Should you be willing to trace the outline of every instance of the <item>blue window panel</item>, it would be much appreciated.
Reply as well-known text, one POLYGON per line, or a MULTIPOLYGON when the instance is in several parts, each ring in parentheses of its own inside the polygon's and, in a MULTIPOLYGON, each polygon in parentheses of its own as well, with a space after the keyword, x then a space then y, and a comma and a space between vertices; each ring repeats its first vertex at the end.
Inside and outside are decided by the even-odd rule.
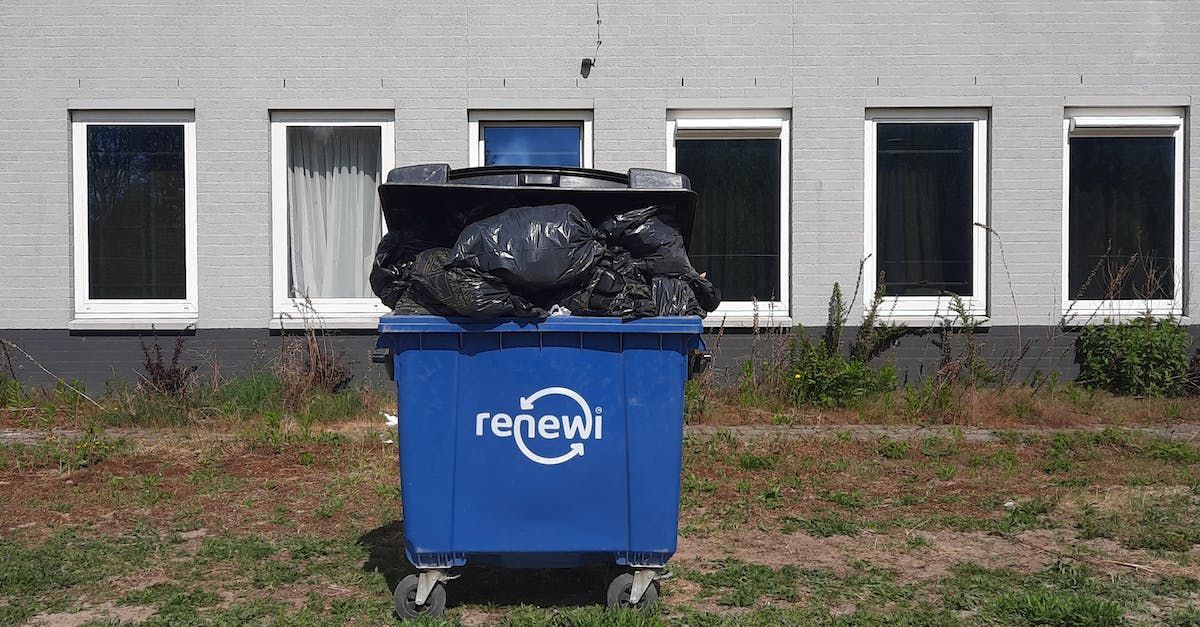
POLYGON ((520 126, 483 126, 484 165, 523 165, 582 167, 581 142, 581 126, 546 126, 542 125, 520 126))

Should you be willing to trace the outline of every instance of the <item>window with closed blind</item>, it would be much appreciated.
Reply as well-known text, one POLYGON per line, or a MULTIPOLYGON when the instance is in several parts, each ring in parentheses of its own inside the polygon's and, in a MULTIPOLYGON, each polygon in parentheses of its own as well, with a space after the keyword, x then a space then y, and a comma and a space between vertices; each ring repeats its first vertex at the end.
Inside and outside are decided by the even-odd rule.
POLYGON ((1071 109, 1064 120, 1064 314, 1073 321, 1102 321, 1105 316, 1176 315, 1182 314, 1183 180, 1183 117, 1180 111, 1124 109, 1105 110, 1071 109))
POLYGON ((979 110, 888 110, 867 113, 866 142, 864 297, 868 299, 879 289, 884 295, 883 313, 892 318, 955 319, 955 300, 960 300, 970 316, 986 316, 987 277, 986 272, 987 112, 979 110))
POLYGON ((687 176, 699 198, 689 255, 696 269, 706 274, 722 292, 723 301, 713 320, 735 323, 756 319, 763 324, 788 322, 789 286, 788 256, 789 240, 789 192, 790 180, 789 115, 784 111, 672 111, 668 117, 670 141, 669 168, 687 176))

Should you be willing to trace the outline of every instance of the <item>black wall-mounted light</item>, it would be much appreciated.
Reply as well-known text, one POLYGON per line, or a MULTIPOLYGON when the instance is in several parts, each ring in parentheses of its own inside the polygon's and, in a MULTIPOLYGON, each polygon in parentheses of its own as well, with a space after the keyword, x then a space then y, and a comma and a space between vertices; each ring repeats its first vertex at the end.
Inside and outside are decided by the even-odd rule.
POLYGON ((590 75, 592 69, 595 65, 602 42, 601 35, 601 30, 602 21, 600 11, 600 0, 595 0, 596 24, 596 30, 595 51, 592 57, 584 57, 581 62, 580 71, 581 78, 587 79, 590 75))

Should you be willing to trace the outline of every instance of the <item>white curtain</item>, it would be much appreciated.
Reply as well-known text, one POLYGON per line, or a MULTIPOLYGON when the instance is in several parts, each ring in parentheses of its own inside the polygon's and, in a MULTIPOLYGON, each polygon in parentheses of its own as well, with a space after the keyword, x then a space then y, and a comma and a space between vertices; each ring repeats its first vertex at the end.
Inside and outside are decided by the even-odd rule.
POLYGON ((289 254, 291 275, 289 292, 295 298, 362 298, 371 296, 368 278, 374 248, 382 234, 381 215, 377 192, 381 171, 381 140, 379 127, 324 126, 292 126, 287 129, 289 254))

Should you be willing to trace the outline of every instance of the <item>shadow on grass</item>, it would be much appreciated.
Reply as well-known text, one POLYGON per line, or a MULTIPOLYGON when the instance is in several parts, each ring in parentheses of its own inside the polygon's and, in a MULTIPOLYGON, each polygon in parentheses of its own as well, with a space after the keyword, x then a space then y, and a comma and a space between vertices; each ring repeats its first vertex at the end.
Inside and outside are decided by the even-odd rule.
MULTIPOLYGON (((547 569, 510 569, 488 566, 469 565, 452 571, 462 577, 447 583, 447 606, 474 605, 507 606, 532 605, 542 607, 579 607, 604 604, 607 584, 618 572, 615 566, 602 565, 577 568, 547 569)), ((384 575, 390 592, 403 577, 419 571, 408 562, 404 552, 405 542, 403 522, 396 520, 369 531, 359 537, 358 543, 368 550, 368 557, 362 568, 367 572, 378 572, 384 575)))

